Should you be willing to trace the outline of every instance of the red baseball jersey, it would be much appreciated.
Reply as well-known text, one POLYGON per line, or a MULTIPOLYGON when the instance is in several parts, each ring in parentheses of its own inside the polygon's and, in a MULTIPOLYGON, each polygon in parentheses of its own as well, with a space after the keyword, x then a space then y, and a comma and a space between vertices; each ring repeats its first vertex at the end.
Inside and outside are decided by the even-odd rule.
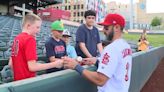
POLYGON ((11 55, 12 59, 13 70, 14 74, 14 80, 19 80, 28 78, 33 77, 35 76, 35 72, 33 72, 29 71, 28 65, 28 61, 33 60, 37 60, 36 45, 36 41, 34 36, 33 38, 33 36, 26 33, 22 33, 24 32, 21 33, 17 36, 15 38, 13 42, 11 55))

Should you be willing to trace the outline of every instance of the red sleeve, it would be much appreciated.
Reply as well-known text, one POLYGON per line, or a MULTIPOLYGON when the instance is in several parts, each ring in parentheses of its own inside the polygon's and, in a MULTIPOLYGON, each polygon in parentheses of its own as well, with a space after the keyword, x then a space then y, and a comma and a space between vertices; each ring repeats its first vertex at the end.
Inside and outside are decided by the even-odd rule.
POLYGON ((26 43, 25 49, 25 53, 27 61, 32 60, 37 60, 37 56, 36 45, 36 40, 33 38, 29 38, 26 43))

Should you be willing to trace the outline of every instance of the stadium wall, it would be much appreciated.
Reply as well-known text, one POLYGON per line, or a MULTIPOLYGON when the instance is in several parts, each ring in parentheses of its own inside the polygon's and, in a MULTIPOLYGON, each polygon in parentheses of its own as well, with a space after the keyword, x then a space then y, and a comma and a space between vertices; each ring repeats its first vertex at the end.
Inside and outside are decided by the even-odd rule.
MULTIPOLYGON (((97 91, 96 86, 81 76, 76 72, 72 70, 63 70, 65 71, 60 71, 55 73, 47 74, 35 77, 36 78, 32 78, 19 81, 8 83, 0 85, 0 92, 48 92, 52 91, 57 92, 95 92, 97 91)), ((144 52, 140 52, 133 54, 133 60, 132 65, 133 63, 131 81, 129 92, 140 92, 140 90, 144 85, 151 75, 157 66, 159 62, 164 56, 164 47, 160 47, 152 49, 150 51, 144 52)), ((94 67, 89 67, 90 70, 96 70, 96 68, 94 67)))

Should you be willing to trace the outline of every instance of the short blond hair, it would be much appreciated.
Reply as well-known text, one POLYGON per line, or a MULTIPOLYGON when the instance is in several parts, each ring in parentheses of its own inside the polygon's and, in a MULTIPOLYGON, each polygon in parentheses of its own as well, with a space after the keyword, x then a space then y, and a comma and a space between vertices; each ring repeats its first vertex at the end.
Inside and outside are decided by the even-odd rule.
POLYGON ((41 19, 38 15, 31 13, 29 13, 25 15, 22 22, 22 26, 24 27, 26 23, 34 24, 36 20, 37 21, 41 21, 41 19))

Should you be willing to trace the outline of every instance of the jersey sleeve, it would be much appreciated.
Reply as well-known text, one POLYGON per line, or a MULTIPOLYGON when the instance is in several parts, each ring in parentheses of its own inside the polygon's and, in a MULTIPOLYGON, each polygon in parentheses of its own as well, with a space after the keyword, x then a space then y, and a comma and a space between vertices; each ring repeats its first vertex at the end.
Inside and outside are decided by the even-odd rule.
POLYGON ((109 78, 111 78, 114 73, 115 72, 118 65, 118 57, 116 53, 117 53, 117 52, 108 48, 106 48, 103 53, 99 59, 100 63, 99 61, 99 66, 97 72, 99 72, 105 75, 109 78))
POLYGON ((29 38, 26 43, 25 46, 25 54, 27 61, 33 60, 37 60, 37 55, 36 44, 36 40, 33 38, 29 38))

